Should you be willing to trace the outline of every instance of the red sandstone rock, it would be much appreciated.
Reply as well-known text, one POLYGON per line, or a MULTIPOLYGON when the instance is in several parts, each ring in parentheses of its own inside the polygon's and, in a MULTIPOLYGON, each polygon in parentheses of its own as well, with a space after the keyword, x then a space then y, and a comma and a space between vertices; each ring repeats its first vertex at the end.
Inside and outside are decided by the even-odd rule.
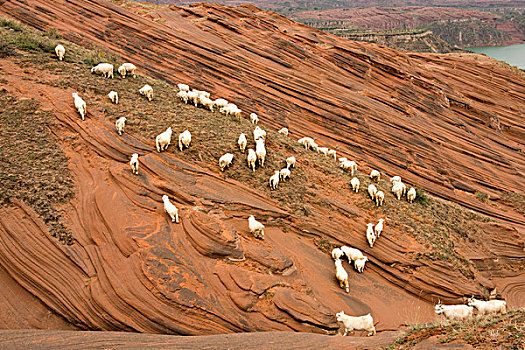
MULTIPOLYGON (((333 314, 341 310, 356 315, 372 312, 379 331, 398 328, 403 323, 435 321, 432 302, 437 298, 457 303, 484 284, 497 287, 511 307, 524 306, 524 273, 515 266, 522 256, 524 219, 518 212, 484 203, 464 191, 500 194, 504 191, 522 192, 525 174, 523 107, 525 99, 525 80, 523 74, 482 56, 403 53, 380 46, 336 38, 249 5, 234 8, 205 4, 182 8, 172 6, 141 16, 103 1, 10 1, 1 2, 0 12, 43 30, 60 23, 59 31, 74 42, 106 46, 138 65, 140 71, 173 83, 184 82, 232 100, 244 110, 257 112, 266 128, 288 127, 293 138, 309 134, 324 144, 340 147, 340 153, 357 160, 364 172, 374 167, 389 175, 399 174, 410 183, 498 220, 483 227, 485 247, 481 253, 466 242, 458 242, 455 248, 471 256, 479 268, 479 279, 467 280, 448 263, 418 261, 409 254, 426 249, 396 227, 385 231, 376 247, 368 252, 361 230, 370 216, 341 193, 322 193, 339 211, 330 213, 310 202, 311 216, 300 219, 278 207, 275 201, 236 181, 226 180, 171 153, 150 153, 142 159, 148 181, 140 182, 125 171, 131 149, 153 150, 152 143, 137 136, 120 138, 106 131, 113 127, 95 107, 85 123, 70 107, 70 91, 28 80, 25 71, 7 59, 0 61, 9 94, 35 99, 56 116, 59 131, 78 135, 78 149, 63 143, 78 192, 66 210, 77 243, 64 248, 52 238, 34 212, 23 203, 0 209, 0 262, 7 275, 0 278, 14 290, 21 287, 36 298, 7 296, 2 302, 50 310, 54 320, 36 326, 191 335, 263 331, 337 332, 333 314), (352 273, 351 294, 344 293, 334 279, 332 258, 315 247, 310 238, 317 235, 365 250, 370 259, 364 274, 352 273), (241 234, 246 222, 225 219, 225 210, 238 219, 257 209, 266 219, 286 219, 287 231, 269 224, 264 243, 241 234), (172 225, 165 216, 159 198, 166 191, 181 204, 182 225, 172 225), (204 212, 193 209, 203 205, 204 212)), ((19 327, 33 326, 21 307, 13 308, 19 327)))

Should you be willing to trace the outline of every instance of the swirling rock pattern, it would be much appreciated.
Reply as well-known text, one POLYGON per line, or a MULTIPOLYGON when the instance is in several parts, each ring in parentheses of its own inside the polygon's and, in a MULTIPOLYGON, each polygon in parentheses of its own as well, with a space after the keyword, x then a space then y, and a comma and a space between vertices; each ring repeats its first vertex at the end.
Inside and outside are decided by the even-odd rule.
MULTIPOLYGON (((33 211, 23 203, 0 209, 0 263, 5 272, 0 278, 35 297, 10 297, 0 302, 35 306, 35 313, 49 311, 54 321, 38 323, 36 327, 70 328, 192 335, 262 331, 289 331, 336 333, 338 326, 333 315, 342 309, 355 314, 373 313, 378 330, 396 329, 400 324, 435 320, 432 304, 436 297, 452 302, 478 292, 480 285, 497 288, 513 307, 524 305, 523 270, 516 266, 523 257, 524 217, 509 209, 492 206, 475 199, 471 192, 480 190, 496 198, 504 190, 522 192, 525 161, 523 156, 525 83, 523 75, 483 58, 404 53, 374 45, 352 42, 330 36, 249 5, 234 8, 204 4, 181 8, 172 6, 141 16, 104 1, 1 1, 0 14, 12 16, 41 30, 61 22, 60 30, 68 40, 107 46, 134 62, 147 74, 173 82, 187 82, 234 101, 242 108, 265 116, 263 123, 271 128, 289 127, 293 136, 310 135, 327 144, 337 144, 345 155, 390 174, 398 174, 434 194, 459 203, 498 220, 481 228, 487 238, 482 251, 462 241, 455 246, 477 263, 478 275, 473 279, 464 278, 450 263, 413 260, 408 253, 426 250, 403 231, 392 228, 369 254, 371 260, 364 275, 352 273, 351 293, 347 294, 335 283, 331 258, 313 245, 311 237, 328 236, 336 242, 368 250, 362 234, 368 214, 347 202, 344 194, 324 195, 338 210, 330 213, 315 203, 308 218, 298 218, 279 207, 274 201, 237 181, 225 179, 172 153, 155 153, 153 143, 136 135, 116 136, 102 112, 95 107, 83 123, 70 106, 71 92, 46 84, 30 82, 27 73, 10 60, 0 61, 9 94, 33 98, 57 116, 56 135, 75 135, 78 139, 72 144, 62 139, 78 192, 65 211, 76 241, 73 246, 62 246, 52 239, 33 211), (270 224, 280 220, 287 226, 268 224, 264 242, 249 236, 246 217, 253 212, 270 224), (167 193, 181 209, 181 225, 173 224, 164 213, 160 197, 167 193), (126 162, 130 153, 141 152, 141 174, 133 177, 126 162)), ((31 323, 13 308, 20 328, 31 323)))

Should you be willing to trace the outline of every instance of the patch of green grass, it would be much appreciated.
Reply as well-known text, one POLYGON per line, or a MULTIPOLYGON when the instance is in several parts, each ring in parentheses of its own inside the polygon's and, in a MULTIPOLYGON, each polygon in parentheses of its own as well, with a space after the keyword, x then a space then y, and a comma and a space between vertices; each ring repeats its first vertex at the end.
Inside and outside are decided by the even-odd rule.
POLYGON ((12 19, 8 19, 6 18, 0 17, 0 27, 4 27, 18 32, 24 31, 28 28, 20 22, 12 19))
MULTIPOLYGON (((356 205, 362 209, 370 211, 376 216, 387 216, 387 225, 394 226, 413 237, 420 243, 429 249, 414 255, 416 259, 430 260, 434 261, 438 260, 450 263, 466 277, 470 279, 474 278, 474 265, 455 250, 455 243, 459 239, 466 239, 475 242, 483 236, 483 232, 477 223, 488 222, 489 218, 450 202, 428 195, 422 189, 416 189, 416 201, 410 205, 404 197, 399 201, 388 194, 382 207, 376 207, 368 196, 364 195, 356 201, 356 205)), ((368 176, 358 175, 364 193, 371 182, 368 176)), ((390 192, 391 184, 387 181, 382 180, 376 185, 386 193, 390 192)))
POLYGON ((506 314, 500 315, 492 315, 481 317, 475 317, 462 321, 445 321, 428 324, 418 325, 412 325, 406 333, 395 340, 387 349, 409 349, 413 347, 424 340, 433 336, 439 336, 439 342, 443 344, 449 343, 452 341, 460 340, 477 348, 488 349, 522 349, 525 344, 525 309, 509 310, 506 314))
POLYGON ((62 38, 62 37, 55 28, 52 28, 50 29, 43 34, 51 39, 53 39, 58 40, 62 38))
POLYGON ((423 206, 427 206, 429 203, 429 197, 426 192, 422 189, 420 188, 416 188, 416 198, 414 202, 415 203, 417 203, 423 206))
POLYGON ((85 52, 83 59, 82 57, 82 62, 91 67, 96 65, 100 63, 109 63, 113 64, 116 69, 119 66, 121 61, 120 57, 112 53, 108 50, 98 48, 85 52))
MULTIPOLYGON (((49 53, 55 55, 54 48, 60 43, 64 44, 66 48, 65 62, 82 63, 90 67, 98 64, 102 62, 110 63, 117 67, 122 61, 120 57, 106 49, 95 47, 88 49, 79 46, 72 43, 65 43, 61 41, 61 35, 53 28, 45 32, 40 32, 27 27, 17 21, 7 19, 0 17, 0 57, 4 57, 16 54, 15 49, 33 53, 40 52, 49 53)), ((47 58, 39 57, 39 63, 44 64, 50 60, 47 58)))
POLYGON ((57 237, 62 244, 72 244, 71 232, 66 226, 59 211, 56 207, 73 197, 73 188, 68 167, 68 158, 59 147, 49 129, 54 120, 51 113, 38 110, 38 104, 33 100, 26 99, 18 100, 11 96, 4 90, 0 92, 0 124, 2 128, 0 135, 0 180, 2 184, 0 188, 0 205, 10 205, 15 198, 23 201, 33 208, 46 224, 52 236, 57 237))
POLYGON ((489 198, 490 197, 486 194, 482 192, 478 191, 475 192, 475 197, 479 200, 485 202, 487 202, 489 198))
POLYGON ((328 240, 324 238, 315 238, 314 240, 314 244, 322 251, 330 254, 333 249, 336 246, 328 240))
POLYGON ((14 45, 6 40, 5 38, 1 37, 0 38, 0 58, 8 57, 9 56, 13 56, 17 55, 14 45))
POLYGON ((525 194, 518 193, 512 192, 505 192, 502 196, 501 201, 502 199, 502 202, 512 207, 519 213, 523 215, 525 215, 525 194))

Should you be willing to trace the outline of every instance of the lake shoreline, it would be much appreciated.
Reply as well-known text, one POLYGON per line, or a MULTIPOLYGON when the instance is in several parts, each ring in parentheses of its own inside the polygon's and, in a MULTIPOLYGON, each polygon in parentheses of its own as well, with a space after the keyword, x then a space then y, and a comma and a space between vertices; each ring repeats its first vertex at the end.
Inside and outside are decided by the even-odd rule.
POLYGON ((464 49, 479 54, 484 54, 489 57, 505 62, 512 66, 515 66, 521 69, 525 69, 525 42, 520 44, 501 46, 494 46, 474 47, 466 48, 464 49))

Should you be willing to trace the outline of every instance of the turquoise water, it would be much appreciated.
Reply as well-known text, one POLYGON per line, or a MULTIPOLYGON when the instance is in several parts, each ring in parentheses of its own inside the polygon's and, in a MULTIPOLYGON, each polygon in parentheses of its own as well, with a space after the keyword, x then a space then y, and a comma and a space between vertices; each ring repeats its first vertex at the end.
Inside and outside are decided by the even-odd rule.
POLYGON ((506 46, 486 47, 477 47, 467 48, 467 49, 477 53, 481 53, 485 54, 490 57, 506 62, 512 66, 516 66, 520 68, 525 69, 525 44, 519 44, 515 45, 506 46))

